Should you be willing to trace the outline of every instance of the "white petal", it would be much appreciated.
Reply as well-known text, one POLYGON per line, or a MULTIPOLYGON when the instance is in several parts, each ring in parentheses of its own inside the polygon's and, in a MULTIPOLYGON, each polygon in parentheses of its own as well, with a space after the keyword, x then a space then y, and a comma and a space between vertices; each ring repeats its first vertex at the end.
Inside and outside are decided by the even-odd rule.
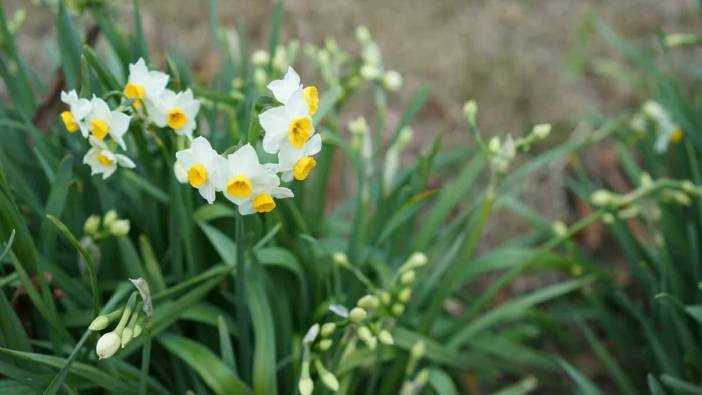
POLYGON ((288 101, 285 106, 288 112, 289 116, 294 117, 304 117, 309 116, 309 111, 307 103, 302 88, 299 88, 292 93, 288 101))
POLYGON ((286 105, 292 93, 297 89, 301 87, 299 76, 292 67, 289 67, 287 72, 282 80, 276 80, 269 83, 267 87, 273 94, 276 100, 286 105))
POLYGON ((199 188, 199 192, 202 197, 209 203, 211 204, 214 202, 215 198, 215 187, 209 182, 199 188))
POLYGON ((248 215, 256 213, 256 211, 253 207, 253 204, 251 200, 249 200, 239 205, 238 206, 239 213, 242 215, 248 215))
POLYGON ((117 167, 114 163, 111 164, 103 167, 103 179, 106 179, 112 175, 115 171, 117 167))
POLYGON ((112 114, 112 118, 110 124, 109 134, 119 145, 123 150, 126 150, 126 145, 123 138, 128 129, 130 120, 130 116, 120 112, 114 111, 112 114))
POLYGON ((132 168, 136 167, 135 163, 129 158, 127 156, 120 154, 115 154, 115 157, 118 164, 123 167, 128 168, 132 168))
POLYGON ((304 148, 306 152, 306 156, 311 156, 316 154, 320 152, 322 147, 322 140, 320 134, 314 134, 306 143, 304 148))
POLYGON ((271 191, 271 195, 277 199, 290 198, 294 197, 293 191, 289 189, 284 187, 276 187, 271 191))
POLYGON ((289 119, 287 112, 283 106, 269 109, 259 115, 259 121, 265 132, 263 140, 263 147, 266 152, 273 154, 277 153, 280 148, 281 143, 287 134, 289 119))
POLYGON ((74 120, 79 121, 86 117, 90 112, 92 108, 91 102, 87 99, 82 98, 79 99, 71 105, 71 111, 73 114, 74 120))

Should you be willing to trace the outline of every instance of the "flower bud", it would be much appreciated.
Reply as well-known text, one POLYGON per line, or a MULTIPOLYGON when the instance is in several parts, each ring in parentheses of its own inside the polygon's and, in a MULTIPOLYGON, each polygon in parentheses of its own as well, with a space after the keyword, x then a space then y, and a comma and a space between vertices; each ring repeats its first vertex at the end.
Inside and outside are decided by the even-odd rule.
POLYGON ((402 302, 403 303, 407 303, 410 299, 412 294, 412 290, 410 287, 406 287, 402 289, 401 289, 397 296, 398 301, 402 302))
POLYGON ((497 154, 500 150, 501 146, 501 142, 497 136, 493 136, 490 140, 488 144, 488 149, 491 154, 497 154))
POLYGON ((341 252, 337 252, 333 254, 333 260, 335 264, 343 268, 347 268, 351 266, 350 265, 348 258, 344 253, 341 252))
POLYGON ((331 335, 332 335, 336 328, 336 324, 331 322, 330 322, 323 324, 321 328, 321 334, 323 337, 327 337, 331 335))
POLYGON ((339 383, 336 377, 324 367, 320 360, 316 358, 315 362, 315 366, 318 374, 323 383, 331 390, 335 392, 339 390, 339 383))
POLYGON ((473 100, 469 100, 464 104, 463 111, 470 125, 473 126, 477 124, 477 118, 478 108, 477 103, 473 100))
POLYGON ((418 268, 424 266, 428 261, 427 256, 422 252, 415 252, 410 256, 409 261, 409 265, 413 268, 418 268))
POLYGON ((602 207, 608 205, 612 202, 612 195, 609 191, 603 190, 596 190, 591 196, 591 202, 596 206, 602 207))
POLYGON ((371 81, 369 80, 374 80, 380 77, 381 73, 381 71, 379 67, 374 64, 365 64, 361 67, 360 72, 361 76, 365 79, 371 81))
POLYGON ((128 328, 124 328, 124 329, 121 336, 121 347, 124 348, 129 342, 132 338, 133 334, 133 332, 131 328, 127 327, 128 328))
POLYGON ((317 344, 317 348, 321 351, 323 352, 328 350, 333 344, 333 341, 330 339, 321 339, 317 344))
POLYGON ((411 349, 410 353, 411 357, 415 359, 419 359, 423 357, 426 349, 426 344, 422 341, 417 341, 419 342, 415 343, 411 349))
POLYGON ((379 301, 377 297, 373 295, 369 294, 367 294, 359 299, 357 305, 362 308, 365 309, 376 309, 379 305, 379 301))
POLYGON ((688 180, 686 180, 682 182, 681 186, 684 191, 690 193, 695 193, 696 189, 696 188, 695 184, 688 180))
POLYGON ((394 341, 393 337, 389 331, 385 330, 381 330, 379 334, 378 333, 378 338, 380 342, 386 345, 394 345, 394 341))
POLYGON ((400 283, 403 285, 410 285, 415 281, 416 277, 414 270, 411 270, 406 272, 402 275, 400 279, 400 283))
POLYGON ((351 133, 357 135, 363 135, 369 132, 369 127, 365 117, 361 116, 349 122, 348 127, 351 133))
POLYGON ((96 353, 100 359, 104 359, 109 358, 115 354, 120 347, 121 343, 121 335, 113 331, 105 334, 100 337, 96 345, 96 353))
POLYGON ((653 181, 650 175, 646 172, 645 172, 641 174, 640 179, 640 186, 646 188, 651 186, 653 182, 653 181))
POLYGON ((103 224, 105 227, 109 227, 112 223, 118 219, 118 216, 116 211, 114 210, 110 210, 104 215, 103 220, 103 224))
POLYGON ((349 314, 349 318, 354 322, 358 322, 362 321, 367 317, 367 313, 366 310, 360 307, 356 307, 351 310, 349 314))
POLYGON ((118 220, 111 223, 109 227, 110 233, 114 236, 118 237, 123 236, 129 233, 130 227, 130 221, 126 219, 118 220))
POLYGON ((308 344, 309 344, 313 343, 316 339, 319 333, 320 327, 318 323, 316 323, 310 327, 307 332, 303 338, 303 343, 308 344))
POLYGON ((403 83, 402 77, 397 71, 391 70, 386 72, 383 78, 383 84, 386 89, 390 91, 396 91, 400 89, 403 83))
POLYGON ((387 306, 390 305, 391 301, 391 296, 389 292, 385 291, 380 291, 379 293, 380 301, 381 301, 383 305, 387 306))
POLYGON ((404 304, 398 303, 397 303, 393 305, 391 309, 392 314, 396 316, 396 317, 402 315, 403 311, 404 313, 405 308, 404 304))
POLYGON ((270 57, 267 51, 263 50, 256 50, 252 55, 252 62, 255 66, 259 66, 260 67, 265 66, 269 63, 270 59, 270 57))
POLYGON ((370 32, 367 27, 363 25, 359 25, 356 29, 355 34, 357 40, 361 43, 367 43, 371 40, 371 36, 370 32))
POLYGON ((606 224, 611 224, 615 222, 615 217, 610 213, 605 213, 602 218, 603 222, 606 224))
POLYGON ((90 215, 84 224, 84 233, 87 235, 94 235, 99 229, 101 220, 100 216, 96 215, 90 215))
POLYGON ((133 331, 133 338, 135 338, 139 337, 143 330, 141 324, 135 324, 133 331))
POLYGON ((298 388, 301 395, 311 395, 314 389, 314 384, 311 378, 307 377, 305 378, 301 378, 298 383, 298 388))
POLYGON ((368 348, 372 350, 376 348, 377 344, 377 339, 371 332, 369 328, 365 326, 358 327, 357 333, 358 337, 366 344, 368 348))
POLYGON ((99 315, 92 321, 88 328, 89 330, 94 331, 100 331, 104 329, 109 325, 110 321, 108 317, 104 315, 99 315))
POLYGON ((550 134, 551 130, 551 125, 549 124, 538 124, 534 126, 532 130, 532 134, 538 139, 542 140, 546 138, 550 134))
POLYGON ((565 223, 559 220, 557 220, 552 223, 552 229, 555 235, 559 236, 560 237, 565 236, 567 233, 567 227, 565 223))
POLYGON ((254 82, 259 86, 263 86, 267 84, 268 79, 266 71, 263 68, 257 67, 254 70, 254 82))

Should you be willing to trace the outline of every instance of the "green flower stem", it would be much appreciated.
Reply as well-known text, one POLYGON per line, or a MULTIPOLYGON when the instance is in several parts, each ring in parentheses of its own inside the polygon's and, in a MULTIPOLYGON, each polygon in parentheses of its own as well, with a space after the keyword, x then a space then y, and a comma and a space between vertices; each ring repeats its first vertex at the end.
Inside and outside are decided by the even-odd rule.
POLYGON ((242 215, 236 214, 236 230, 235 234, 236 244, 236 271, 232 273, 236 287, 236 303, 237 321, 239 328, 239 353, 242 378, 246 381, 251 377, 251 364, 250 364, 252 349, 251 351, 250 320, 247 304, 245 287, 248 270, 245 250, 246 247, 244 219, 242 215))

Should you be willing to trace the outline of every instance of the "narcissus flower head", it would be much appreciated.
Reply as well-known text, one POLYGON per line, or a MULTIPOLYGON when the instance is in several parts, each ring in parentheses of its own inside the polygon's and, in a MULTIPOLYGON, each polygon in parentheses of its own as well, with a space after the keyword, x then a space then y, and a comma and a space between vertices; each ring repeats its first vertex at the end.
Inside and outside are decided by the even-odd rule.
POLYGON ((105 101, 95 96, 90 101, 92 107, 91 111, 87 114, 84 124, 81 124, 81 131, 86 138, 89 134, 97 140, 102 141, 109 135, 122 149, 126 149, 126 145, 124 141, 124 135, 128 129, 130 120, 130 116, 118 111, 111 111, 109 107, 105 101))
POLYGON ((169 126, 177 135, 185 136, 192 141, 193 130, 196 128, 196 117, 200 108, 200 102, 194 98, 192 91, 188 89, 185 91, 176 93, 166 88, 160 96, 149 115, 157 126, 163 127, 169 126))
POLYGON ((305 180, 311 171, 316 165, 316 161, 313 156, 321 151, 322 145, 321 137, 318 133, 309 139, 299 150, 290 144, 286 143, 283 144, 278 154, 278 164, 275 171, 282 173, 281 179, 287 183, 293 179, 300 180, 305 180))
POLYGON ((61 101, 69 106, 69 110, 63 111, 60 115, 65 127, 69 133, 74 133, 79 130, 81 130, 81 126, 86 116, 90 113, 92 108, 91 103, 88 99, 83 98, 79 98, 75 90, 72 90, 68 92, 61 92, 61 101))
POLYGON ((213 181, 217 190, 221 190, 227 199, 239 206, 240 214, 250 214, 254 212, 267 212, 275 208, 274 198, 292 197, 292 191, 286 188, 279 187, 280 179, 265 166, 259 163, 259 158, 254 148, 247 143, 222 161, 219 169, 213 177, 213 181))
POLYGON ((166 74, 158 71, 149 71, 143 58, 141 58, 135 63, 129 65, 129 74, 127 83, 124 88, 123 93, 129 99, 135 100, 132 105, 136 108, 140 107, 147 100, 153 100, 158 98, 164 90, 170 77, 166 74))
POLYGON ((290 66, 283 79, 273 81, 267 85, 276 99, 284 105, 268 109, 259 115, 259 121, 265 132, 263 143, 264 150, 269 153, 276 154, 284 144, 288 143, 297 149, 301 149, 315 132, 313 122, 311 117, 317 110, 319 99, 317 90, 313 85, 303 89, 299 76, 290 66))
POLYGON ((214 203, 216 190, 213 181, 214 174, 220 169, 223 160, 211 146, 208 140, 201 136, 194 139, 190 148, 179 151, 176 154, 177 163, 186 172, 188 182, 192 187, 197 189, 202 197, 210 203, 214 203))
POLYGON ((84 157, 83 162, 91 167, 91 175, 102 174, 103 179, 105 179, 112 175, 116 170, 118 166, 129 168, 134 168, 135 166, 134 162, 125 155, 114 153, 108 149, 105 143, 91 136, 90 141, 91 147, 84 157))
POLYGON ((104 359, 109 358, 115 354, 119 349, 121 345, 121 334, 116 332, 117 331, 113 331, 105 334, 100 337, 96 345, 96 353, 99 359, 104 359))

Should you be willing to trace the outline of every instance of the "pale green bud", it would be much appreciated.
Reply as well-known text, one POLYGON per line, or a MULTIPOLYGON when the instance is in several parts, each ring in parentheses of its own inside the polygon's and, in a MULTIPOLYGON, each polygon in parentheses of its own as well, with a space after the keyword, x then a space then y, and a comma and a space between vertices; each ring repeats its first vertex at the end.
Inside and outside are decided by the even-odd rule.
POLYGON ((338 391, 339 387, 339 383, 336 377, 324 367, 320 360, 316 358, 315 362, 315 366, 318 374, 324 385, 328 387, 331 391, 338 391))
POLYGON ((387 306, 391 303, 391 296, 389 292, 385 291, 380 291, 378 294, 382 303, 387 306))
POLYGON ((602 218, 603 222, 607 224, 611 224, 615 222, 615 217, 610 213, 605 213, 602 218))
POLYGON ((365 326, 360 326, 357 330, 357 334, 360 339, 364 341, 365 341, 373 336, 369 328, 365 326))
POLYGON ((332 335, 336 328, 336 324, 331 322, 327 323, 326 323, 321 326, 321 334, 323 337, 327 337, 331 335, 332 335))
POLYGON ((429 378, 429 374, 430 374, 428 369, 424 368, 424 369, 420 370, 417 375, 414 381, 420 387, 425 387, 428 382, 429 378))
POLYGON ((682 182, 681 186, 684 191, 688 193, 695 193, 697 188, 696 187, 694 183, 688 180, 686 180, 682 182))
POLYGON ((367 309, 376 309, 379 305, 379 301, 377 297, 373 295, 369 294, 367 294, 359 299, 357 305, 362 308, 367 309))
POLYGON ((298 383, 298 388, 301 395, 311 395, 314 389, 314 384, 311 378, 307 377, 303 378, 301 378, 298 383))
POLYGON ((121 335, 113 331, 105 334, 100 337, 96 345, 96 353, 100 359, 104 359, 109 358, 115 354, 120 347, 121 343, 121 335))
POLYGON ((679 191, 676 191, 672 192, 671 196, 675 202, 681 205, 688 206, 692 204, 690 197, 684 192, 679 191))
POLYGON ((394 345, 394 340, 392 335, 389 331, 385 330, 381 330, 379 334, 378 333, 378 338, 380 342, 386 345, 394 345))
POLYGON ((498 137, 494 135, 490 140, 488 144, 488 149, 490 153, 494 155, 495 154, 500 151, 501 145, 501 143, 498 137))
POLYGON ((128 327, 123 330, 121 337, 121 347, 124 348, 129 342, 132 338, 133 336, 133 332, 131 328, 128 327))
POLYGON ((606 190, 596 190, 591 196, 591 201, 594 205, 599 207, 606 206, 612 203, 613 199, 612 193, 606 190))
POLYGON ((463 109, 464 114, 468 121, 471 126, 477 125, 478 104, 473 100, 469 100, 464 104, 463 109))
POLYGON ((133 338, 139 337, 142 332, 142 326, 139 324, 135 324, 133 332, 133 338))
POLYGON ((333 341, 330 339, 321 339, 317 344, 317 348, 321 351, 326 351, 333 345, 333 341))
POLYGON ((365 117, 361 116, 349 122, 348 127, 351 133, 357 135, 363 135, 369 132, 369 127, 365 117))
POLYGON ((99 229, 101 220, 100 216, 96 215, 92 215, 87 218, 87 219, 84 224, 84 233, 87 235, 94 235, 99 229))
POLYGON ((403 285, 410 285, 415 281, 416 277, 414 270, 411 270, 406 272, 402 275, 400 279, 400 283, 403 285))
POLYGON ((702 37, 693 34, 677 33, 666 35, 664 39, 666 46, 673 47, 685 45, 692 45, 700 43, 702 41, 702 37))
POLYGON ((391 311, 393 315, 398 316, 402 315, 403 311, 404 313, 405 308, 404 304, 398 303, 397 303, 392 306, 391 311))
POLYGON ((411 349, 410 353, 412 358, 417 359, 419 359, 423 357, 426 349, 426 344, 422 341, 418 341, 420 342, 415 343, 411 349))
POLYGON ((359 25, 356 29, 355 34, 356 38, 359 42, 364 44, 370 42, 371 38, 371 34, 367 27, 363 25, 359 25))
POLYGON ((99 315, 90 324, 88 329, 92 331, 100 331, 104 329, 109 325, 110 321, 108 317, 104 315, 99 315))
POLYGON ((367 317, 367 313, 366 310, 360 307, 356 307, 351 310, 349 314, 349 318, 354 322, 358 322, 362 321, 367 317))
POLYGON ((551 130, 551 125, 549 124, 538 124, 534 126, 532 130, 532 134, 538 139, 542 140, 546 138, 550 134, 551 130))
POLYGON ((426 255, 422 252, 414 252, 409 259, 409 265, 413 268, 418 268, 424 266, 428 261, 428 259, 426 255))
POLYGON ((400 89, 403 83, 402 77, 397 71, 391 70, 386 72, 383 78, 383 84, 386 89, 390 91, 396 91, 400 89))
POLYGON ((117 237, 127 235, 130 229, 130 221, 126 219, 118 220, 111 223, 109 227, 110 232, 112 235, 117 237))
POLYGON ((345 253, 339 252, 337 252, 333 254, 333 260, 335 264, 341 267, 346 268, 350 267, 350 264, 348 258, 345 253))
POLYGON ((566 225, 563 221, 557 220, 552 223, 552 227, 553 231, 557 236, 561 237, 566 235, 568 230, 566 225))
POLYGON ((270 56, 267 51, 263 50, 256 50, 252 55, 252 63, 256 66, 263 67, 261 66, 266 66, 269 62, 270 60, 270 56))
POLYGON ((401 289, 397 296, 398 300, 403 303, 407 303, 410 299, 412 294, 412 290, 410 287, 406 287, 402 289, 401 289))
POLYGON ((381 70, 380 69, 377 65, 368 63, 369 64, 364 64, 361 68, 360 73, 363 78, 370 81, 371 80, 375 80, 379 78, 381 74, 381 70))
POLYGON ((254 70, 254 82, 259 86, 265 86, 268 81, 267 73, 264 69, 260 67, 256 67, 254 70))
POLYGON ((118 219, 118 215, 116 211, 114 210, 110 210, 104 215, 103 219, 103 223, 105 227, 109 227, 112 223, 118 219))

